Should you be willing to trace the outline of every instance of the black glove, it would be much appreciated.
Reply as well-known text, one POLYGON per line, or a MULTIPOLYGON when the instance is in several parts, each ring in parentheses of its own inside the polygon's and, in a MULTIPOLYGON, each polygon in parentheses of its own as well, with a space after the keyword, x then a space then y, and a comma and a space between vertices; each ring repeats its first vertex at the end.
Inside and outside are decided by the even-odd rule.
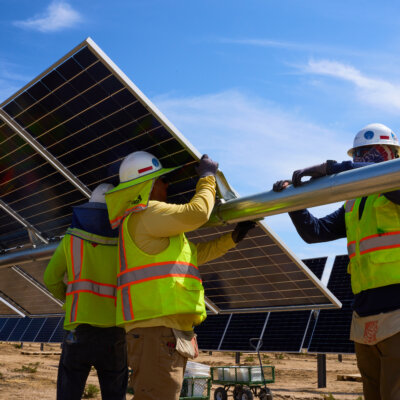
POLYGON ((285 189, 286 189, 286 187, 292 184, 292 181, 290 180, 282 180, 275 182, 273 185, 273 191, 275 192, 279 192, 285 189))
POLYGON ((243 221, 238 223, 232 233, 232 240, 236 243, 238 243, 244 239, 247 234, 249 230, 253 229, 256 225, 256 221, 243 221))
POLYGON ((323 164, 316 165, 302 169, 294 171, 292 178, 293 185, 296 187, 301 185, 302 183, 301 178, 305 176, 309 176, 312 178, 317 178, 322 177, 327 175, 327 163, 323 163, 323 164))
POLYGON ((196 167, 196 171, 200 177, 201 178, 208 176, 215 176, 216 173, 218 169, 218 163, 214 161, 206 154, 204 154, 196 167))

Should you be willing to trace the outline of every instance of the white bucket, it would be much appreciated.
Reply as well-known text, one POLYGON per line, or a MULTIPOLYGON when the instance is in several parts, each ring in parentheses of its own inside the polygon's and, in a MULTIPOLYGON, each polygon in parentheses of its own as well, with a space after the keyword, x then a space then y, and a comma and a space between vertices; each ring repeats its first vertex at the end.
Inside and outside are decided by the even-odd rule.
POLYGON ((261 368, 259 367, 251 367, 251 381, 262 381, 261 368))

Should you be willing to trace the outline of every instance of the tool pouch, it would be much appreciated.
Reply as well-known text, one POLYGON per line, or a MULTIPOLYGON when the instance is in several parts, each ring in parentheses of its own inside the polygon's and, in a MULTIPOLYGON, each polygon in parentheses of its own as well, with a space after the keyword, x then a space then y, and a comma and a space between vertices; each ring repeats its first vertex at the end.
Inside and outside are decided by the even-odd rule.
POLYGON ((185 331, 174 329, 172 329, 176 340, 176 351, 184 357, 190 359, 195 359, 199 354, 197 339, 197 335, 192 331, 185 331))

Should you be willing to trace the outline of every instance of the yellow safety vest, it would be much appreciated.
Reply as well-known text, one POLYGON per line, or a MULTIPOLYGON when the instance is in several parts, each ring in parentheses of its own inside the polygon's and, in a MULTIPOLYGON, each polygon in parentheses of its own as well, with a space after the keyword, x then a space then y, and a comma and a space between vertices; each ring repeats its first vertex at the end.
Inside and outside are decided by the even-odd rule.
POLYGON ((345 217, 348 254, 350 259, 348 271, 351 275, 352 292, 356 294, 362 291, 379 287, 400 283, 400 207, 387 199, 383 194, 367 196, 361 220, 359 218, 359 208, 362 197, 345 202, 345 217))
POLYGON ((204 290, 197 264, 197 250, 194 244, 190 243, 183 233, 169 238, 170 242, 168 247, 163 251, 155 255, 148 254, 139 249, 131 238, 127 227, 128 219, 126 217, 120 227, 119 244, 119 258, 120 264, 119 268, 117 294, 117 325, 123 325, 131 322, 178 314, 194 314, 194 325, 200 324, 206 317, 204 298, 204 290))
POLYGON ((65 329, 84 323, 102 327, 108 327, 115 326, 116 304, 116 286, 117 280, 116 276, 117 266, 118 239, 100 236, 75 228, 69 228, 63 240, 64 249, 67 256, 67 271, 68 281, 65 306, 66 313, 64 324, 65 329))

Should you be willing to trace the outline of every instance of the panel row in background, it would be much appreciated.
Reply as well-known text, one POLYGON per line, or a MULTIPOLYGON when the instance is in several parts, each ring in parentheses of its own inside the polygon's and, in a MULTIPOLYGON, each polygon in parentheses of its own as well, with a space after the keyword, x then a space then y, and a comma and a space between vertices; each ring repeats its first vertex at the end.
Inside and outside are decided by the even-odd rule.
POLYGON ((6 318, 0 318, 0 341, 17 342, 27 342, 50 343, 58 343, 62 342, 64 333, 63 326, 64 316, 59 316, 57 317, 47 317, 31 318, 27 317, 23 318, 14 317, 6 318))
MULTIPOLYGON (((305 349, 313 353, 354 353, 354 344, 349 338, 352 310, 351 304, 353 299, 351 288, 350 277, 347 273, 348 255, 336 256, 328 283, 328 288, 343 304, 342 308, 337 310, 280 312, 266 313, 223 315, 211 315, 199 326, 195 329, 198 336, 199 347, 203 350, 224 351, 243 351, 250 352, 255 350, 250 343, 251 338, 261 338, 262 342, 259 346, 260 351, 269 352, 298 352, 305 349)), ((317 277, 321 278, 326 259, 309 259, 304 261, 317 277)), ((257 345, 257 340, 252 342, 257 345)))
MULTIPOLYGON (((259 346, 260 351, 269 352, 298 352, 305 348, 314 353, 354 353, 354 345, 349 339, 352 295, 349 276, 346 271, 348 260, 347 256, 337 256, 334 263, 328 284, 328 288, 343 302, 343 308, 338 310, 302 311, 244 314, 211 315, 199 326, 195 330, 198 336, 198 341, 200 350, 225 351, 240 351, 251 352, 255 350, 250 343, 251 338, 261 338, 262 342, 259 346)), ((49 317, 45 318, 0 318, 0 341, 28 342, 61 342, 63 335, 63 317, 49 317)), ((321 278, 327 258, 317 258, 304 261, 317 277, 321 278)), ((252 343, 257 345, 257 340, 252 343)))

